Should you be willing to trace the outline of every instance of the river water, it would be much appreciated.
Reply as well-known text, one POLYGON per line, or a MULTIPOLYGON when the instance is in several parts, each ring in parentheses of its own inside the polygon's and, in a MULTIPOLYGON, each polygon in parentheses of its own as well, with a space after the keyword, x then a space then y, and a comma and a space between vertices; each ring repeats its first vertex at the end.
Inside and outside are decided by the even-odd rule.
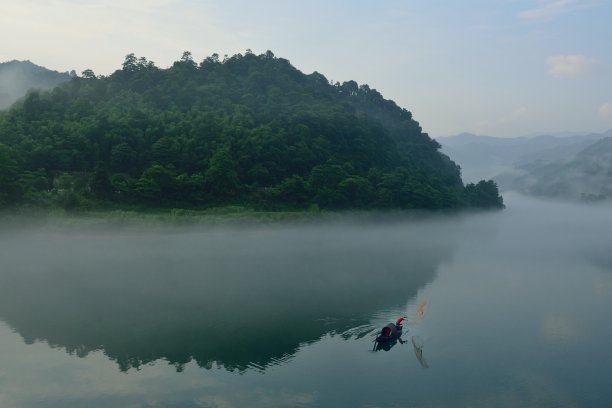
POLYGON ((0 233, 0 407, 330 407, 612 407, 612 221, 612 208, 540 201, 509 194, 505 211, 456 215, 349 217, 320 222, 233 227, 103 227, 7 226, 0 233), (384 324, 408 315, 401 341, 375 352, 373 339, 384 324), (426 310, 422 319, 411 319, 424 301, 426 310))

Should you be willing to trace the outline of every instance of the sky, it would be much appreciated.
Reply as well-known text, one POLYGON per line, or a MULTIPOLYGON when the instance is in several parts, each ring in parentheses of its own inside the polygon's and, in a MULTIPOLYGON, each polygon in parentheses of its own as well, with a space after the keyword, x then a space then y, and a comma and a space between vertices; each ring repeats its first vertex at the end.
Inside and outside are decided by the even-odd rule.
POLYGON ((214 53, 232 55, 250 49, 257 54, 270 50, 277 56, 288 59, 296 68, 308 74, 316 70, 335 82, 354 80, 378 90, 386 98, 411 111, 426 132, 435 137, 467 132, 503 137, 521 136, 557 132, 602 132, 612 128, 612 0, 375 0, 258 0, 0 0, 0 61, 27 60, 57 71, 92 69, 97 75, 107 75, 119 68, 128 52, 153 61, 160 67, 168 67, 188 50, 198 62, 214 53))

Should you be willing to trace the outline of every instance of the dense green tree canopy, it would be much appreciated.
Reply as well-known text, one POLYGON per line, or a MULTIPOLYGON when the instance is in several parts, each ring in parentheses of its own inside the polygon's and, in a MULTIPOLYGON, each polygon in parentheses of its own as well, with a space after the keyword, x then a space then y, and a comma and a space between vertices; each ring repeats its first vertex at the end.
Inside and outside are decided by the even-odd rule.
POLYGON ((12 203, 19 199, 20 195, 20 188, 17 179, 18 173, 17 164, 13 158, 13 153, 4 145, 0 144, 0 207, 12 203))
POLYGON ((9 187, 1 197, 2 203, 93 205, 132 205, 162 207, 187 207, 239 203, 258 208, 305 208, 313 204, 323 208, 448 208, 475 205, 487 207, 501 205, 495 184, 474 185, 467 190, 462 183, 458 166, 438 151, 439 145, 424 132, 408 111, 385 99, 376 91, 353 81, 332 84, 320 73, 305 75, 284 59, 276 57, 270 52, 257 56, 250 51, 221 59, 215 53, 197 65, 188 51, 168 69, 160 69, 151 62, 129 53, 120 69, 107 77, 98 77, 90 70, 49 92, 32 92, 0 116, 0 164, 20 188, 9 187), (66 184, 65 175, 72 181, 66 184))

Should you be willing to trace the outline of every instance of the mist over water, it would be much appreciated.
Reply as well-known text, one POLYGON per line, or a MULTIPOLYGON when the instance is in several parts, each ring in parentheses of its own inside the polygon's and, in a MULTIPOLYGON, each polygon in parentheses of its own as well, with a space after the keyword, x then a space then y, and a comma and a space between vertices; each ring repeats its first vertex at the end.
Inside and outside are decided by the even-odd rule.
POLYGON ((346 221, 336 225, 281 226, 201 230, 196 228, 159 230, 83 231, 31 229, 3 236, 0 315, 30 343, 41 340, 83 355, 100 347, 125 370, 163 358, 180 367, 193 359, 204 368, 215 362, 229 369, 245 370, 252 366, 263 369, 277 358, 293 354, 300 343, 314 341, 330 331, 340 332, 368 322, 368 317, 382 307, 401 306, 423 286, 434 279, 439 263, 451 252, 449 239, 432 242, 432 225, 416 222, 410 224, 411 234, 405 235, 402 227, 390 224, 359 226, 346 221))
POLYGON ((608 313, 612 305, 612 208, 535 200, 512 194, 505 197, 508 209, 498 212, 386 219, 375 222, 349 218, 323 222, 240 227, 120 228, 4 227, 0 235, 0 405, 20 407, 137 406, 207 407, 212 406, 467 406, 599 407, 612 400, 609 346, 612 336, 608 313), (427 311, 421 323, 406 326, 405 344, 396 344, 388 351, 371 352, 373 338, 382 326, 402 315, 412 316, 421 300, 427 300, 427 311))

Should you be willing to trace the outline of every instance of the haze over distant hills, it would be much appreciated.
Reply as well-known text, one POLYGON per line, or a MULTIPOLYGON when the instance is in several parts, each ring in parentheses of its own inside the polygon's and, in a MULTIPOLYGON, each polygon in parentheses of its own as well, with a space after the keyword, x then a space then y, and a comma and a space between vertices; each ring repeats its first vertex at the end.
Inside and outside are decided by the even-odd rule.
POLYGON ((543 135, 531 137, 503 138, 476 135, 465 133, 455 136, 436 139, 442 144, 442 150, 460 165, 464 181, 469 181, 476 177, 494 178, 501 190, 516 190, 531 194, 561 198, 590 200, 612 197, 612 130, 602 133, 555 135, 543 135))
POLYGON ((461 167, 463 179, 468 181, 484 177, 491 178, 503 173, 514 170, 516 166, 536 161, 552 161, 565 158, 569 158, 592 143, 606 136, 599 134, 565 136, 542 135, 531 137, 503 138, 476 135, 468 133, 463 133, 455 136, 436 138, 442 146, 442 151, 454 160, 461 167))
POLYGON ((61 83, 69 80, 70 76, 68 72, 62 73, 39 66, 29 61, 14 61, 4 62, 0 63, 0 109, 8 108, 12 104, 20 98, 24 96, 29 89, 37 89, 44 90, 51 89, 61 83))
POLYGON ((586 201, 597 201, 612 198, 612 131, 605 132, 606 137, 591 144, 568 159, 561 159, 550 162, 543 161, 527 163, 517 167, 517 171, 512 174, 501 174, 496 178, 508 189, 513 189, 536 195, 558 198, 578 199, 586 201))

